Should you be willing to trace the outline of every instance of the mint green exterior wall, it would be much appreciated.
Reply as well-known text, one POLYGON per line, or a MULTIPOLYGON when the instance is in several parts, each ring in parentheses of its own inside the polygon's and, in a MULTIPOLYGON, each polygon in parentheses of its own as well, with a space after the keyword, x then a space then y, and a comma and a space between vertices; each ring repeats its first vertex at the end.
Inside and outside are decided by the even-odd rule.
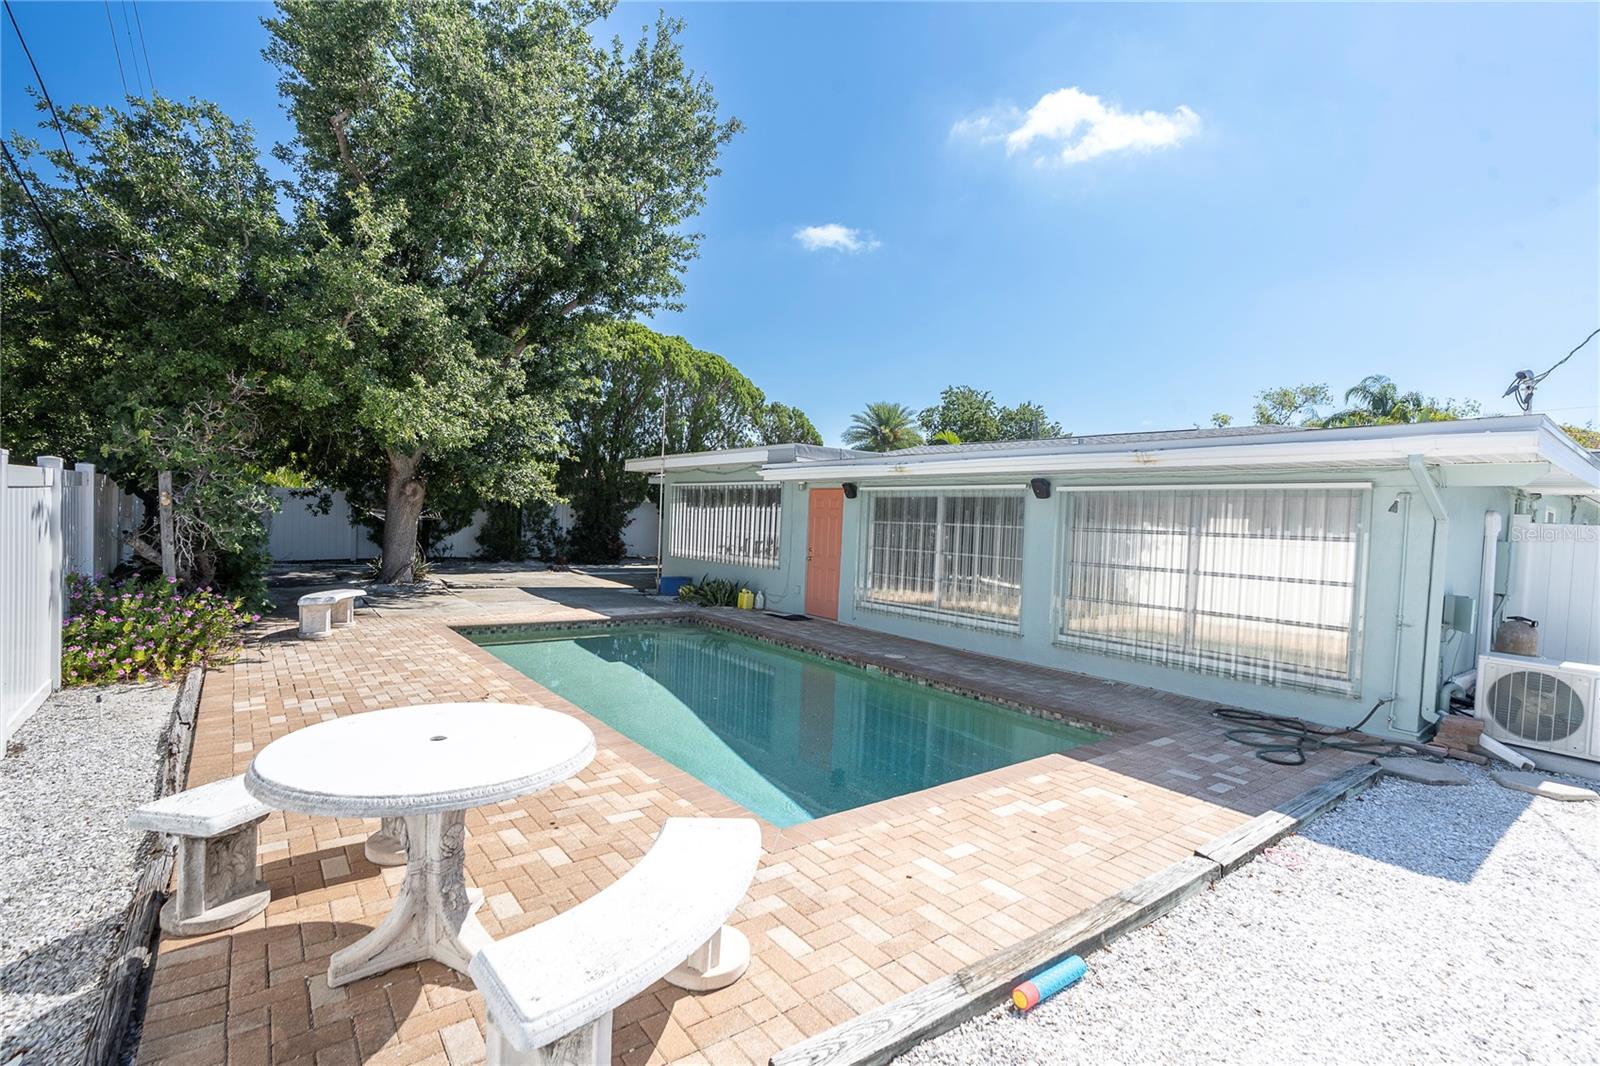
MULTIPOLYGON (((784 483, 782 489, 779 553, 780 564, 776 569, 728 565, 674 557, 671 552, 672 536, 670 506, 663 506, 662 513, 664 554, 662 575, 685 577, 695 582, 705 577, 736 581, 745 587, 765 592, 767 609, 795 613, 803 609, 807 526, 804 492, 791 483, 784 483)), ((674 485, 761 481, 758 468, 753 466, 728 470, 686 470, 668 472, 664 489, 674 485)), ((670 502, 670 495, 664 492, 663 499, 670 502)))
MULTIPOLYGON (((1478 600, 1485 512, 1498 511, 1507 530, 1520 496, 1514 488, 1451 486, 1449 473, 1430 472, 1447 517, 1437 525, 1424 493, 1409 470, 1302 470, 1243 474, 1204 472, 1190 477, 1162 476, 1158 484, 1264 484, 1369 482, 1372 486, 1366 515, 1358 680, 1352 695, 1317 692, 1219 677, 1056 645, 1058 565, 1062 532, 1063 494, 1072 484, 1058 477, 1051 499, 1025 498, 1021 632, 1005 634, 855 606, 855 593, 865 495, 845 503, 838 621, 882 632, 1190 696, 1218 704, 1296 717, 1331 726, 1353 726, 1381 697, 1395 697, 1367 725, 1369 731, 1414 738, 1434 721, 1441 681, 1475 663, 1476 634, 1441 632, 1444 596, 1454 593, 1478 600)), ((769 609, 804 610, 806 494, 810 487, 837 487, 838 482, 817 482, 805 489, 785 481, 780 569, 760 571, 668 559, 665 573, 735 578, 767 591, 769 609)), ((1600 508, 1560 498, 1557 521, 1600 523, 1600 508)), ((754 469, 732 473, 673 472, 668 482, 755 479, 754 469)), ((957 486, 962 479, 894 480, 896 488, 957 486)), ((1136 479, 1122 476, 1074 479, 1074 484, 1136 486, 1136 479)), ((1496 468, 1475 465, 1471 479, 1478 484, 1496 479, 1496 468)), ((1505 468, 1506 486, 1517 482, 1515 470, 1505 468)), ((1548 501, 1534 508, 1523 500, 1544 521, 1548 501)), ((994 485, 998 479, 989 476, 971 481, 994 485)))

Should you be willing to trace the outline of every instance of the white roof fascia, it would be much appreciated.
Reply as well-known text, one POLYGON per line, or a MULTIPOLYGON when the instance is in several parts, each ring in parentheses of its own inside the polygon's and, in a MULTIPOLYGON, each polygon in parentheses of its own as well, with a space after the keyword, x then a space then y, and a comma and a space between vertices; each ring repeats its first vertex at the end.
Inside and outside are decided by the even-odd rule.
POLYGON ((1211 443, 1201 439, 1157 447, 1085 446, 1055 452, 996 456, 972 455, 899 463, 893 461, 797 464, 767 467, 760 472, 768 480, 842 480, 1012 473, 1045 474, 1055 473, 1184 470, 1216 467, 1351 466, 1405 466, 1411 454, 1433 462, 1538 462, 1554 444, 1542 426, 1508 418, 1506 428, 1493 431, 1332 438, 1319 433, 1254 438, 1250 443, 1211 443))
POLYGON ((630 472, 645 473, 660 473, 664 471, 688 469, 708 469, 768 464, 773 449, 765 446, 751 448, 731 449, 692 453, 668 454, 665 458, 653 456, 630 459, 625 462, 625 469, 630 472))

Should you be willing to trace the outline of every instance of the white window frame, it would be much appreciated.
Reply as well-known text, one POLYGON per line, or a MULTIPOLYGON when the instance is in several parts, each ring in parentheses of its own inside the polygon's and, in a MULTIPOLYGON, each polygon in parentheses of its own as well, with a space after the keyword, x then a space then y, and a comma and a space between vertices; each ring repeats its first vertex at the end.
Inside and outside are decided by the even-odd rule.
MULTIPOLYGON (((1300 483, 1289 482, 1268 484, 1120 485, 1058 487, 1059 506, 1053 628, 1055 645, 1253 683, 1353 696, 1360 695, 1372 501, 1371 482, 1334 482, 1300 483), (1354 550, 1350 579, 1351 596, 1345 676, 1341 678, 1292 670, 1253 660, 1226 660, 1191 647, 1179 649, 1169 645, 1159 654, 1120 640, 1067 631, 1068 605, 1072 575, 1071 554, 1074 497, 1089 493, 1118 492, 1164 492, 1195 494, 1210 492, 1276 492, 1332 490, 1358 493, 1354 550)), ((1186 634, 1192 634, 1198 585, 1192 582, 1186 589, 1186 634)), ((1190 528, 1191 543, 1197 534, 1190 528)))
POLYGON ((668 555, 676 559, 759 569, 778 569, 781 565, 783 513, 783 485, 768 481, 714 481, 672 483, 668 485, 668 555), (715 508, 689 503, 685 497, 691 491, 734 489, 742 488, 772 494, 771 504, 727 505, 715 508), (690 512, 720 509, 722 523, 708 521, 705 515, 690 518, 690 512))
POLYGON ((937 485, 863 487, 858 491, 863 501, 853 603, 860 610, 913 617, 942 623, 1020 636, 1024 604, 1025 532, 1028 490, 1012 484, 1002 485, 937 485), (1010 619, 982 613, 947 608, 937 604, 941 588, 944 561, 945 515, 948 498, 963 497, 1014 498, 1022 502, 1022 521, 1018 524, 1017 543, 1018 605, 1016 619, 1010 619), (884 496, 923 496, 936 498, 933 588, 936 602, 934 607, 901 604, 873 598, 871 565, 874 547, 874 499, 884 496))

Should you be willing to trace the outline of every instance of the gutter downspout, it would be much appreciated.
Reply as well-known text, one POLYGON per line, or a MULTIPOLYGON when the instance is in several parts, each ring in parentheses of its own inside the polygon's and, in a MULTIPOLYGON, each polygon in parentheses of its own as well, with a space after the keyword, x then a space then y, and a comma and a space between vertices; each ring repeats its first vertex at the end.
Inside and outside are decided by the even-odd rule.
POLYGON ((1479 656, 1489 653, 1492 649, 1497 557, 1497 546, 1504 522, 1503 517, 1497 510, 1486 511, 1484 518, 1483 544, 1479 591, 1477 649, 1479 656))
POLYGON ((1439 685, 1439 664, 1443 603, 1439 592, 1444 582, 1445 548, 1448 539, 1449 517, 1442 498, 1420 455, 1413 454, 1408 457, 1407 465, 1433 517, 1433 532, 1431 540, 1429 577, 1425 604, 1423 658, 1421 664, 1417 698, 1418 724, 1414 729, 1404 731, 1414 736, 1419 735, 1424 725, 1437 721, 1439 714, 1435 705, 1431 717, 1426 712, 1428 694, 1437 692, 1439 685))
POLYGON ((1391 685, 1391 696, 1388 703, 1387 720, 1391 731, 1399 732, 1394 715, 1399 699, 1400 677, 1405 635, 1410 626, 1406 611, 1406 596, 1411 526, 1410 518, 1412 493, 1408 491, 1401 491, 1396 494, 1402 525, 1397 580, 1398 593, 1395 614, 1391 685))

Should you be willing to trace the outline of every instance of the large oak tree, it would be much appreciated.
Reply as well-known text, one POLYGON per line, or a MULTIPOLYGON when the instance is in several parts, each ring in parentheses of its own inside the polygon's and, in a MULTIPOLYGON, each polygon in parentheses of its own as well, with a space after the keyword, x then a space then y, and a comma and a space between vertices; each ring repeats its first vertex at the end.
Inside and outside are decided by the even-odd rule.
POLYGON ((303 231, 316 243, 316 267, 285 333, 300 350, 285 353, 275 392, 303 414, 299 455, 311 472, 351 489, 372 478, 383 480, 383 581, 408 581, 430 480, 468 485, 486 499, 521 501, 552 493, 565 407, 579 369, 563 356, 563 340, 588 319, 631 316, 672 305, 699 237, 684 228, 700 208, 721 147, 737 127, 719 119, 712 89, 685 66, 675 21, 663 18, 633 46, 596 44, 589 27, 612 10, 611 3, 497 0, 373 0, 357 4, 279 0, 266 56, 277 65, 297 137, 279 153, 295 167, 303 231))

